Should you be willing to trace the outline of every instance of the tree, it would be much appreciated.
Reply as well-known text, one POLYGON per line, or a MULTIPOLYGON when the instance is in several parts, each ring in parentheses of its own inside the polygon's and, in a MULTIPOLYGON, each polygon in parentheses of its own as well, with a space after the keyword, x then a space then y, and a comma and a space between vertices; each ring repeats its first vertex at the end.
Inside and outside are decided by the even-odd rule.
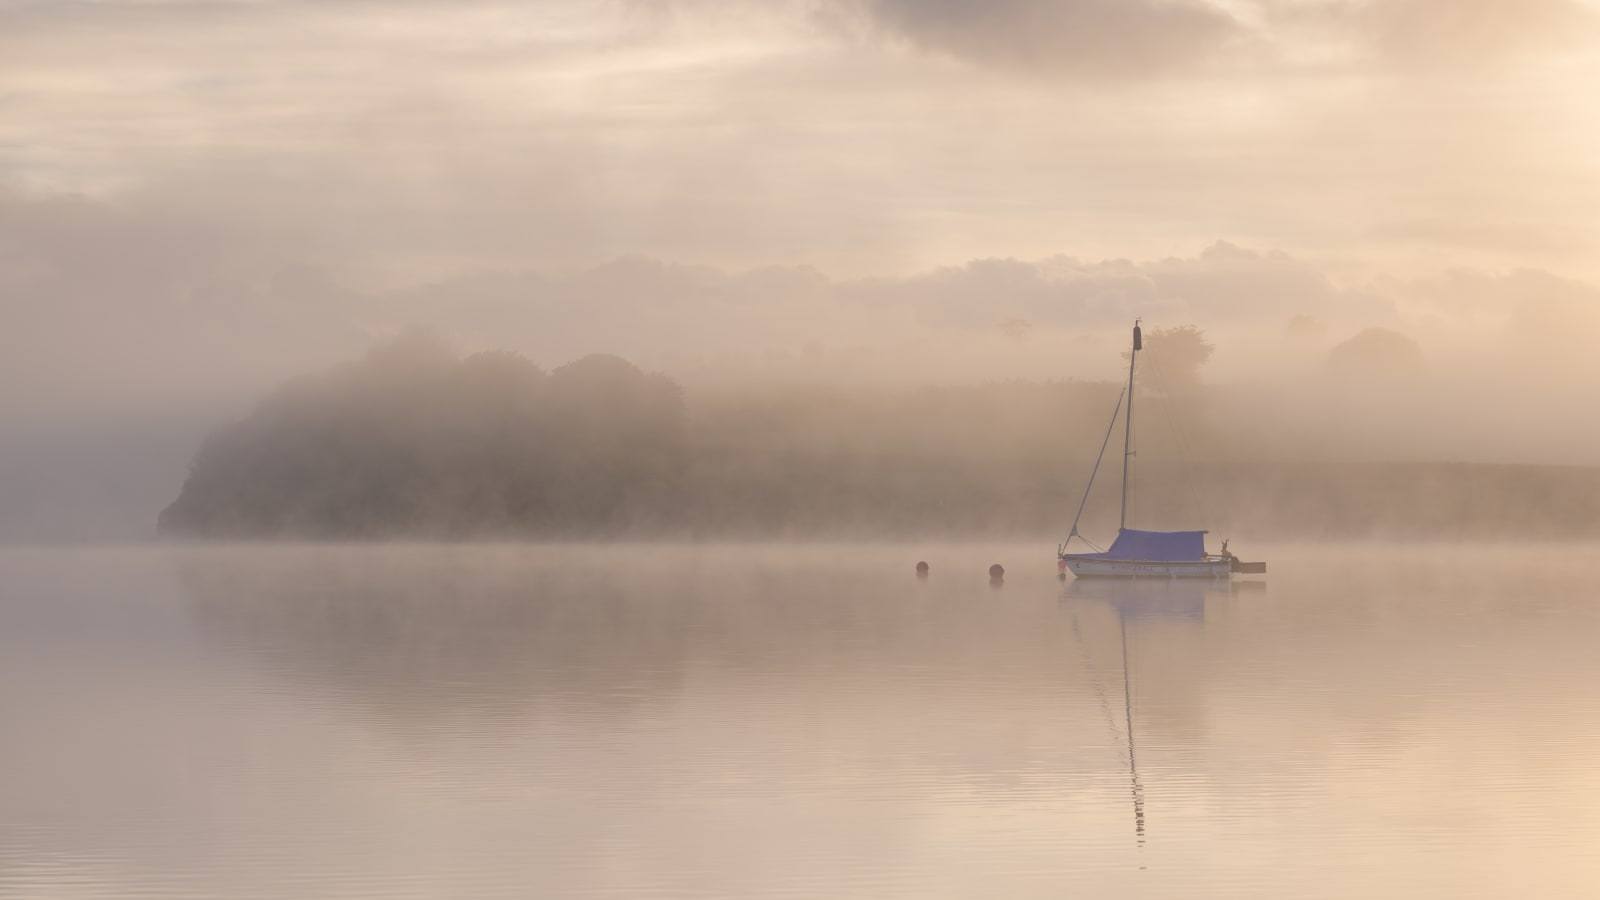
MULTIPOLYGON (((1170 396, 1191 393, 1200 385, 1199 370, 1212 357, 1215 347, 1205 339, 1203 331, 1192 325, 1183 325, 1168 329, 1151 329, 1144 331, 1141 355, 1140 382, 1152 390, 1170 396)), ((1130 353, 1125 351, 1121 357, 1128 360, 1130 353)))
POLYGON ((1320 321, 1308 315, 1296 315, 1289 320, 1286 329, 1286 336, 1293 340, 1310 342, 1321 340, 1326 330, 1320 321))
POLYGON ((1343 373, 1350 374, 1383 376, 1412 373, 1420 369, 1422 364, 1422 352, 1419 344, 1413 339, 1399 332, 1382 328, 1374 327, 1366 329, 1331 349, 1328 358, 1329 367, 1343 373))
POLYGON ((1002 335, 1010 339, 1019 340, 1026 337, 1033 325, 1027 320, 1019 318, 1010 318, 1000 323, 1000 328, 1002 335))
POLYGON ((513 353, 487 352, 461 360, 438 338, 417 331, 377 346, 362 360, 293 381, 271 395, 248 417, 214 432, 200 448, 179 496, 158 518, 162 533, 240 537, 292 534, 346 538, 404 535, 455 536, 476 533, 601 533, 670 510, 683 457, 683 400, 680 388, 665 376, 648 373, 617 357, 592 355, 546 374, 533 363, 513 353))

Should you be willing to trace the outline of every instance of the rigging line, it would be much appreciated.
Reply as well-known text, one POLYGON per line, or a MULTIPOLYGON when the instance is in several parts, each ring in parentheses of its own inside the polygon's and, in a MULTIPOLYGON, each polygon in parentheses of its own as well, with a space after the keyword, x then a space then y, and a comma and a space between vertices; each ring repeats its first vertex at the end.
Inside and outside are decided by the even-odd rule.
POLYGON ((1120 394, 1100 450, 1095 462, 1081 502, 1074 519, 1070 533, 1061 546, 1062 552, 1075 535, 1095 549, 1099 549, 1082 537, 1078 530, 1078 526, 1100 465, 1119 416, 1127 392, 1125 388, 1120 394))

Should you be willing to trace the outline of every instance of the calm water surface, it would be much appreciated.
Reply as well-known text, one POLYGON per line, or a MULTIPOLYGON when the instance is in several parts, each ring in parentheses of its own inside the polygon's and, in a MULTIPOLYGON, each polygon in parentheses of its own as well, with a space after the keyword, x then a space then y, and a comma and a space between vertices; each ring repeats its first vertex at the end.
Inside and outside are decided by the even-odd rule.
POLYGON ((0 898, 626 897, 1597 897, 1600 889, 1600 585, 1590 571, 1600 547, 1258 547, 1273 569, 1259 584, 1114 586, 1057 581, 1050 547, 814 546, 785 547, 163 548, 0 551, 0 898), (985 569, 998 560, 1010 571, 1003 586, 990 586, 985 569), (911 573, 919 557, 934 565, 925 583, 911 573))

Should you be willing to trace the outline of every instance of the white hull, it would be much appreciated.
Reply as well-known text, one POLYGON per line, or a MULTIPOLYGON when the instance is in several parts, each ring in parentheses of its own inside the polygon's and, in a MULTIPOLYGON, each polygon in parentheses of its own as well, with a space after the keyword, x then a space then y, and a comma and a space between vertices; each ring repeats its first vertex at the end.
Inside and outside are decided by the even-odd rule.
POLYGON ((1230 562, 1225 559, 1188 562, 1172 562, 1113 560, 1064 556, 1064 561, 1076 577, 1165 578, 1229 578, 1231 574, 1230 562))

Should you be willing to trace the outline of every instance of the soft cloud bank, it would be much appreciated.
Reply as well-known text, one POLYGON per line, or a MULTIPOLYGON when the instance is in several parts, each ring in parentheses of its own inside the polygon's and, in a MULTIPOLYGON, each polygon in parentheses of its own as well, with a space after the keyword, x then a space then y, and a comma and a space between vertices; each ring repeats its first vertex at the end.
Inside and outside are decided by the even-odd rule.
POLYGON ((402 283, 489 268, 573 269, 636 253, 742 269, 769 264, 816 265, 839 275, 907 274, 973 257, 1160 257, 1191 252, 1219 235, 1318 262, 1414 275, 1454 268, 1541 268, 1594 278, 1600 240, 1584 211, 1600 203, 1600 139, 1593 85, 1600 67, 1593 6, 1573 0, 1504 3, 1491 0, 848 0, 511 3, 507 0, 372 2, 8 2, 0 2, 0 185, 99 197, 126 209, 129 222, 188 216, 341 273, 402 283))

